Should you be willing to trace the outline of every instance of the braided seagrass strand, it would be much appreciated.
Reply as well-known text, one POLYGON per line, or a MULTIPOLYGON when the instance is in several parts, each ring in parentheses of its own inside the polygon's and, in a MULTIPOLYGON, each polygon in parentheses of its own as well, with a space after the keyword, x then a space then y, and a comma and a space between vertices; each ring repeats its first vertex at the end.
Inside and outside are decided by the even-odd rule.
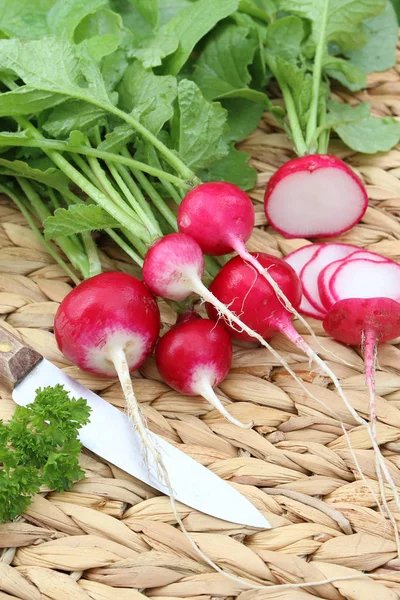
MULTIPOLYGON (((169 499, 84 451, 80 460, 88 478, 61 495, 43 489, 20 521, 0 526, 0 599, 37 600, 173 599, 276 600, 395 600, 400 597, 400 579, 393 526, 388 520, 383 521, 369 488, 359 477, 340 424, 318 403, 311 401, 266 350, 235 348, 233 371, 220 387, 219 396, 238 420, 255 420, 254 431, 239 430, 222 419, 204 400, 184 397, 171 390, 159 378, 153 360, 149 360, 135 380, 135 390, 150 428, 227 480, 249 498, 268 518, 275 529, 259 532, 217 520, 179 504, 177 508, 185 526, 203 552, 229 572, 256 585, 281 585, 281 590, 257 591, 225 579, 201 562, 176 526, 169 499), (364 570, 377 579, 344 580, 299 590, 286 589, 283 584, 309 582, 354 575, 364 570)), ((51 332, 55 311, 72 284, 27 229, 23 218, 4 197, 0 201, 0 316, 10 328, 61 368, 121 409, 124 405, 117 381, 99 379, 72 366, 58 351, 51 332)), ((400 149, 376 156, 360 156, 333 140, 331 150, 354 168, 366 182, 371 205, 361 224, 339 238, 400 261, 400 149)), ((291 156, 290 142, 269 115, 265 115, 257 131, 242 144, 259 172, 257 187, 251 194, 256 204, 256 225, 249 248, 281 256, 308 242, 304 240, 285 240, 266 225, 262 206, 263 188, 274 170, 291 156)), ((383 344, 378 355, 377 394, 378 440, 393 478, 400 489, 400 344, 383 344)), ((315 371, 310 373, 303 355, 279 335, 271 342, 314 395, 340 415, 369 486, 380 497, 370 439, 340 403, 328 380, 315 371)), ((321 354, 340 379, 348 397, 361 416, 368 416, 368 399, 363 380, 363 363, 356 349, 343 347, 326 337, 319 323, 309 320, 326 352, 321 354)), ((370 101, 376 114, 400 116, 400 66, 369 78, 369 92, 353 96, 338 91, 336 99, 370 101)), ((136 273, 124 255, 106 242, 101 256, 104 267, 136 273)), ((0 388, 0 419, 8 419, 15 408, 7 391, 0 388)), ((167 305, 161 305, 164 326, 172 325, 173 317, 167 305)), ((389 486, 386 495, 397 522, 400 518, 389 486)))

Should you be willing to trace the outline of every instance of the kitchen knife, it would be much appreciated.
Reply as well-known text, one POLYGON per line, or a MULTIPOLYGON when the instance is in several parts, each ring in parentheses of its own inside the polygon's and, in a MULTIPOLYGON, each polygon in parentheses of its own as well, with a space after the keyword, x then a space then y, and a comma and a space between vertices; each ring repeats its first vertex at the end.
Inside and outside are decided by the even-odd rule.
MULTIPOLYGON (((24 406, 34 401, 37 389, 48 386, 63 385, 65 390, 69 392, 71 398, 84 398, 91 409, 90 422, 81 429, 79 436, 82 445, 101 457, 137 478, 167 495, 169 490, 157 475, 157 466, 150 454, 145 465, 139 436, 133 429, 130 421, 125 414, 79 383, 44 358, 32 348, 24 344, 0 325, 0 378, 13 388, 12 397, 17 404, 24 406)), ((190 457, 150 431, 154 443, 160 453, 168 471, 175 497, 179 501, 202 512, 230 522, 264 529, 272 527, 261 513, 241 494, 219 477, 190 457)))

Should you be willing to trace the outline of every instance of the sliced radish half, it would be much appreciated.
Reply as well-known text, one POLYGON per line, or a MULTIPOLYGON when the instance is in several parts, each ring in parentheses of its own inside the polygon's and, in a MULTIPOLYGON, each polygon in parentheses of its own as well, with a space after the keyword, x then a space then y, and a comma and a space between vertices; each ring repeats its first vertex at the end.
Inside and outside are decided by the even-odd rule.
POLYGON ((360 250, 355 246, 338 243, 331 243, 323 245, 305 265, 300 274, 300 278, 303 288, 303 293, 312 306, 322 313, 326 310, 319 293, 318 282, 319 275, 323 269, 333 262, 340 260, 360 250))
POLYGON ((277 170, 268 182, 264 198, 264 207, 266 216, 270 224, 286 238, 306 237, 333 237, 350 229, 361 220, 368 206, 368 198, 364 185, 354 172, 341 160, 333 156, 316 154, 297 158, 289 161, 277 170))
MULTIPOLYGON (((290 264, 300 278, 300 273, 305 265, 318 251, 321 248, 322 244, 310 244, 299 249, 287 255, 284 260, 290 264)), ((304 314, 319 319, 323 319, 325 315, 326 311, 322 312, 313 307, 304 294, 304 289, 299 311, 304 314)))
POLYGON ((330 280, 329 289, 335 301, 351 298, 366 298, 385 297, 396 301, 400 301, 400 265, 391 261, 379 262, 363 259, 356 259, 346 261, 336 270, 330 280))

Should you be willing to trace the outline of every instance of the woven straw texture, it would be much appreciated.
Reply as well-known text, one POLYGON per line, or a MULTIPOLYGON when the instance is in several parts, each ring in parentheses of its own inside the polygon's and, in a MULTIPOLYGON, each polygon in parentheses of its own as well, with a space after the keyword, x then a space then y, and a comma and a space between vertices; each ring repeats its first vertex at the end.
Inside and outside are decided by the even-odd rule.
MULTIPOLYGON (((80 459, 87 478, 62 495, 46 490, 36 497, 23 518, 13 523, 0 525, 0 600, 126 600, 155 599, 222 600, 394 600, 400 597, 400 566, 392 524, 379 513, 371 489, 379 496, 373 452, 366 430, 357 425, 325 377, 310 371, 305 357, 280 335, 272 343, 313 394, 330 406, 344 423, 367 482, 361 481, 338 420, 307 396, 266 350, 235 347, 233 369, 219 389, 219 396, 237 419, 256 422, 253 430, 242 430, 228 423, 202 399, 182 397, 160 381, 152 359, 135 376, 136 393, 150 428, 229 482, 259 508, 274 526, 270 531, 256 531, 215 519, 178 503, 180 516, 199 547, 223 569, 255 584, 281 586, 272 590, 256 591, 221 576, 198 558, 176 525, 169 499, 84 450, 80 459), (284 584, 309 582, 367 571, 374 579, 361 578, 289 590, 284 584)), ((4 197, 0 199, 0 313, 5 325, 62 369, 121 409, 124 405, 118 382, 87 375, 69 363, 58 350, 52 332, 53 318, 61 300, 71 288, 71 283, 41 246, 14 207, 4 197)), ((330 150, 347 161, 366 182, 371 204, 362 222, 339 240, 352 243, 400 262, 400 149, 374 156, 356 154, 334 140, 330 150)), ((292 156, 291 143, 269 114, 264 116, 257 131, 242 144, 259 172, 257 188, 251 193, 256 205, 256 226, 249 249, 267 252, 279 257, 309 242, 305 240, 285 240, 266 225, 262 203, 264 186, 275 169, 292 156)), ((400 340, 379 347, 377 382, 378 441, 395 483, 400 486, 400 340)), ((325 350, 321 354, 340 379, 349 399, 362 417, 368 418, 368 401, 359 351, 334 342, 325 335, 319 322, 309 320, 325 350)), ((400 116, 400 63, 393 70, 369 76, 369 90, 354 96, 338 91, 335 98, 351 103, 370 101, 376 114, 400 116)), ((101 256, 104 268, 138 273, 125 256, 105 239, 101 256)), ((0 388, 0 418, 7 420, 15 408, 8 391, 0 388)), ((174 323, 174 315, 166 305, 161 304, 164 328, 174 323)), ((396 521, 400 520, 389 486, 386 495, 396 521)), ((315 342, 305 335, 308 342, 316 349, 315 342)))

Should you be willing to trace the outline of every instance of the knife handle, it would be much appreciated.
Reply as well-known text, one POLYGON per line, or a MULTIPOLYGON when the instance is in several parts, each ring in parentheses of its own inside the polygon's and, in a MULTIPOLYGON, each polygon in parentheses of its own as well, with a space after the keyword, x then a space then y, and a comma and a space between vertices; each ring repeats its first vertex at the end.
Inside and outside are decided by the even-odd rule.
POLYGON ((42 359, 43 357, 31 347, 25 345, 17 338, 0 325, 0 380, 13 389, 42 359))

